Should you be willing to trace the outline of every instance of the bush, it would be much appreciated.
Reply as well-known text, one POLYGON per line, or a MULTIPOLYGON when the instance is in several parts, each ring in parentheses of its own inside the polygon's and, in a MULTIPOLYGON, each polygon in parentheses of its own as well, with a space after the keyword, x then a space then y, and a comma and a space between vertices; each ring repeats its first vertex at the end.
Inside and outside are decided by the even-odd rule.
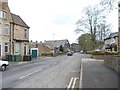
POLYGON ((104 55, 104 52, 100 51, 94 51, 93 50, 92 55, 104 55))
POLYGON ((65 53, 62 52, 58 52, 57 55, 61 55, 65 53))
POLYGON ((94 51, 93 50, 92 55, 120 55, 120 52, 110 52, 98 51, 94 51))
POLYGON ((53 53, 45 52, 47 53, 42 53, 42 56, 53 56, 53 53))

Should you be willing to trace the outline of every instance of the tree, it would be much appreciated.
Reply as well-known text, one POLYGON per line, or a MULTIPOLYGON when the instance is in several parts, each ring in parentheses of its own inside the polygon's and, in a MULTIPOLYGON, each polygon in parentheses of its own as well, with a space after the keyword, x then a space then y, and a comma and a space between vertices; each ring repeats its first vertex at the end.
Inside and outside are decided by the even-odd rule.
POLYGON ((101 0, 100 5, 103 6, 104 9, 109 11, 109 12, 115 9, 116 9, 115 4, 118 3, 119 0, 101 0))
POLYGON ((76 21, 78 22, 76 23, 78 28, 75 32, 76 32, 85 31, 83 32, 89 31, 87 32, 91 34, 91 39, 93 43, 96 43, 96 39, 97 29, 98 23, 99 23, 105 18, 107 18, 105 16, 101 14, 103 12, 96 7, 88 6, 90 7, 85 8, 84 11, 85 14, 84 17, 83 16, 80 20, 76 21))
POLYGON ((102 41, 109 36, 109 35, 111 31, 111 27, 112 29, 111 24, 106 24, 106 22, 102 22, 104 23, 99 23, 97 27, 98 28, 97 35, 97 39, 101 41, 102 41))
MULTIPOLYGON (((111 10, 114 10, 112 8, 114 4, 112 3, 116 1, 117 0, 101 0, 100 4, 93 6, 89 6, 84 9, 84 16, 76 22, 77 28, 75 31, 77 33, 82 32, 86 33, 90 33, 91 35, 91 39, 94 44, 96 44, 96 41, 99 36, 102 40, 104 38, 105 34, 107 34, 110 30, 111 27, 110 24, 104 23, 105 20, 106 22, 106 17, 108 13, 110 13, 111 10), (108 31, 107 32, 107 33, 104 32, 108 31)), ((93 45, 93 49, 95 48, 93 45)))
POLYGON ((80 46, 83 51, 88 51, 92 50, 92 47, 94 44, 91 39, 91 34, 85 33, 87 34, 83 34, 78 38, 78 42, 80 46))

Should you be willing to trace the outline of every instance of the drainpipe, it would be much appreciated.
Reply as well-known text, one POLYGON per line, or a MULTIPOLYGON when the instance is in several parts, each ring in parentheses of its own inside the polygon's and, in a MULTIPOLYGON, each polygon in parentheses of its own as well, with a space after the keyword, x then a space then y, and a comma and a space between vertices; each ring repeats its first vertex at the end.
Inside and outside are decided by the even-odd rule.
POLYGON ((11 33, 12 33, 11 29, 12 31, 11 26, 11 21, 10 24, 10 41, 9 39, 10 43, 10 53, 12 56, 12 38, 11 33))
POLYGON ((10 44, 11 50, 10 48, 11 54, 14 54, 14 39, 13 41, 14 37, 14 23, 12 22, 10 22, 10 32, 11 30, 10 34, 10 38, 11 44, 10 42, 11 46, 10 44))

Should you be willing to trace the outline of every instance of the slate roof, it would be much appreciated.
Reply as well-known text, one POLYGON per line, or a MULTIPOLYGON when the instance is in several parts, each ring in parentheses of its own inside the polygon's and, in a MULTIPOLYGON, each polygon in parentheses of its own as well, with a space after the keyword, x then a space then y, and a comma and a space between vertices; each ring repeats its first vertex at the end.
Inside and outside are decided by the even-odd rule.
POLYGON ((12 13, 11 12, 13 23, 24 27, 29 28, 29 26, 23 21, 21 17, 12 13))
POLYGON ((118 32, 113 32, 115 33, 112 33, 109 35, 110 36, 103 40, 105 40, 113 38, 118 37, 118 32))
POLYGON ((118 32, 113 32, 115 33, 111 33, 109 37, 112 38, 113 38, 117 36, 118 36, 118 32))
POLYGON ((53 44, 48 43, 44 43, 48 48, 53 49, 54 48, 53 44))
POLYGON ((64 46, 65 44, 69 44, 69 42, 66 38, 65 40, 56 40, 44 41, 45 44, 53 44, 55 48, 56 47, 60 47, 61 45, 64 46))

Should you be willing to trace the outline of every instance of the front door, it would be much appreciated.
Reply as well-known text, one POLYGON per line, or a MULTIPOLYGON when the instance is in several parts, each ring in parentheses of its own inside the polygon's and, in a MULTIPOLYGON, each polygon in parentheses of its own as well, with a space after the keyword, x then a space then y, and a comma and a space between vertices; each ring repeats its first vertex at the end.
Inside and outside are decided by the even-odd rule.
POLYGON ((27 50, 26 44, 24 47, 24 55, 27 55, 27 52, 26 54, 27 50))
POLYGON ((32 57, 37 57, 37 52, 38 54, 37 50, 32 50, 32 57))

